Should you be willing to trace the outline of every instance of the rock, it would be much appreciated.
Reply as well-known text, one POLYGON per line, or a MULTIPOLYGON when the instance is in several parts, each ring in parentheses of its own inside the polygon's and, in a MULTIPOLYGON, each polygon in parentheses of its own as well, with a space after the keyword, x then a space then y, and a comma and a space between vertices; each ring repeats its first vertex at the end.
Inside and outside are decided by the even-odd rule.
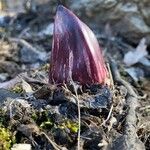
POLYGON ((3 82, 4 81, 9 77, 8 73, 0 73, 0 82, 3 82))
POLYGON ((146 37, 148 39, 148 43, 150 46, 150 5, 149 0, 139 1, 141 0, 129 0, 125 1, 111 0, 92 0, 94 1, 88 0, 77 0, 79 1, 74 1, 70 2, 70 6, 73 11, 81 17, 83 21, 90 23, 93 21, 93 25, 97 24, 100 29, 100 27, 104 28, 104 26, 108 23, 110 24, 112 29, 114 32, 119 34, 124 38, 129 41, 137 44, 142 37, 146 37))
POLYGON ((4 27, 8 26, 9 23, 12 18, 10 16, 0 15, 0 27, 4 27))
POLYGON ((119 149, 124 150, 145 150, 145 147, 143 143, 137 138, 133 139, 135 138, 132 139, 127 136, 129 135, 123 135, 119 137, 113 142, 111 149, 112 150, 121 150, 119 149))
POLYGON ((23 63, 31 64, 39 62, 44 62, 47 57, 46 58, 46 53, 44 52, 42 52, 28 48, 27 47, 23 47, 20 51, 20 61, 23 63))
POLYGON ((8 75, 12 77, 12 78, 16 76, 21 70, 20 71, 20 67, 16 62, 10 61, 0 61, 0 73, 5 73, 10 74, 8 75))
POLYGON ((50 23, 48 26, 38 33, 38 36, 52 36, 53 34, 53 27, 54 27, 53 23, 50 23))
POLYGON ((0 103, 2 103, 2 101, 6 100, 8 98, 16 98, 20 96, 20 94, 14 93, 8 90, 0 88, 0 103))
POLYGON ((22 143, 18 144, 14 144, 12 148, 10 149, 13 150, 31 150, 31 144, 25 144, 22 143))
POLYGON ((141 68, 135 67, 129 67, 131 68, 126 68, 125 71, 135 80, 133 81, 137 81, 136 82, 143 79, 144 77, 144 72, 141 68))

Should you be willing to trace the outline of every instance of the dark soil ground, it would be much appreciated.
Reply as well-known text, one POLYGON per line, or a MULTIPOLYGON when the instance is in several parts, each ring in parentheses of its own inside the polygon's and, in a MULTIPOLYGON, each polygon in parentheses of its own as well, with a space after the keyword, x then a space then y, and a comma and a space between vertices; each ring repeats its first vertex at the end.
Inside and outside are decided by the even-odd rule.
MULTIPOLYGON (((111 87, 98 85, 82 86, 76 84, 57 86, 48 84, 48 76, 50 52, 51 48, 52 34, 47 34, 44 29, 53 22, 53 15, 51 11, 45 7, 44 12, 41 6, 37 12, 18 13, 15 17, 7 18, 6 22, 0 29, 0 115, 0 150, 6 150, 11 148, 15 143, 27 143, 32 145, 32 149, 47 150, 55 149, 58 150, 72 150, 77 149, 94 150, 105 149, 124 150, 131 149, 136 150, 150 149, 150 86, 150 82, 149 78, 150 72, 149 68, 140 64, 136 64, 135 67, 139 67, 144 73, 143 78, 136 81, 125 71, 126 67, 123 62, 123 55, 134 47, 134 46, 125 42, 121 37, 113 37, 110 32, 104 31, 98 38, 100 43, 104 50, 106 60, 112 76, 111 83, 111 87), (80 145, 77 144, 80 138, 80 145)), ((50 33, 51 27, 48 31, 50 33)))

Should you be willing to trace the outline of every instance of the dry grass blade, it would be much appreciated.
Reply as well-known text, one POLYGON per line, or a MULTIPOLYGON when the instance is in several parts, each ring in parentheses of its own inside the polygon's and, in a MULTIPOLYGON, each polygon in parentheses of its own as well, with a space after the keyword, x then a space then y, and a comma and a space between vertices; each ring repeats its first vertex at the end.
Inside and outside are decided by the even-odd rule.
POLYGON ((23 90, 27 93, 33 93, 32 87, 24 80, 22 78, 22 86, 23 90))
POLYGON ((80 150, 80 139, 81 125, 81 119, 80 106, 79 100, 77 92, 77 89, 75 89, 76 98, 77 98, 78 112, 78 129, 79 127, 78 132, 78 150, 80 150))
POLYGON ((106 124, 107 122, 110 118, 112 113, 113 107, 113 105, 112 105, 109 112, 108 116, 107 117, 105 121, 104 119, 104 121, 101 125, 101 126, 106 124))
MULTIPOLYGON (((76 100, 78 108, 78 137, 77 141, 78 139, 77 149, 80 150, 80 142, 81 134, 80 136, 81 128, 81 118, 80 105, 79 99, 77 91, 78 87, 73 80, 72 82, 71 80, 71 83, 73 86, 75 94, 74 96, 76 100)), ((67 87, 67 89, 68 89, 68 88, 67 87)))
POLYGON ((47 134, 43 132, 41 132, 41 136, 43 134, 53 147, 55 150, 62 150, 64 149, 59 146, 49 138, 47 134))

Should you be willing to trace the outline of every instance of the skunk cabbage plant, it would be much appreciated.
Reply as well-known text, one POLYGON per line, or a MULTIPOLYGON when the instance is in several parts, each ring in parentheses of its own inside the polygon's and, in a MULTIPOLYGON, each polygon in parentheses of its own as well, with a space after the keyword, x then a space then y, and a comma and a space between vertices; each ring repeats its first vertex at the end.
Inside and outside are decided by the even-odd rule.
POLYGON ((82 85, 86 84, 90 84, 99 83, 104 84, 107 78, 108 74, 98 42, 94 34, 89 27, 85 24, 72 12, 60 4, 57 8, 54 25, 53 41, 52 45, 51 62, 49 75, 49 79, 50 83, 71 83, 69 82, 73 80, 73 81, 78 82, 82 85))

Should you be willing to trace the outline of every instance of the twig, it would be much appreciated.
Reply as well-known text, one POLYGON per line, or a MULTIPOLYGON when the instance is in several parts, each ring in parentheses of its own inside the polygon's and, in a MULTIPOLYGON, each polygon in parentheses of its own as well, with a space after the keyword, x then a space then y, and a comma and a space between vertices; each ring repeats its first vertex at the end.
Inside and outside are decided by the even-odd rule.
POLYGON ((72 84, 74 88, 76 98, 77 102, 78 110, 78 129, 79 127, 78 132, 78 140, 77 149, 80 150, 80 139, 81 125, 81 116, 80 107, 79 98, 77 92, 77 87, 74 82, 73 80, 72 83, 72 84))
POLYGON ((40 134, 42 135, 43 134, 50 143, 54 148, 56 150, 61 150, 62 148, 52 141, 46 134, 47 133, 41 132, 40 134))
POLYGON ((127 97, 126 102, 128 106, 129 107, 127 116, 126 117, 126 121, 124 138, 125 137, 123 141, 122 140, 120 144, 122 147, 122 149, 137 149, 141 150, 145 149, 144 145, 138 138, 136 131, 136 126, 137 120, 136 109, 138 105, 138 97, 137 95, 130 84, 126 81, 122 79, 119 72, 116 63, 112 59, 111 57, 110 62, 111 68, 113 76, 116 82, 117 82, 123 85, 127 88, 128 93, 127 97))
POLYGON ((108 70, 111 83, 110 84, 112 85, 110 85, 113 91, 115 89, 114 86, 114 82, 111 71, 109 63, 105 64, 107 65, 108 70))
POLYGON ((117 81, 117 82, 122 84, 123 85, 127 88, 128 92, 130 95, 131 96, 138 98, 137 94, 135 92, 130 84, 126 81, 122 79, 118 70, 117 66, 115 62, 111 57, 109 60, 110 61, 110 65, 113 77, 114 77, 115 81, 117 81))
POLYGON ((37 49, 34 47, 29 43, 23 39, 15 38, 9 38, 9 41, 14 42, 16 42, 21 45, 26 47, 32 51, 36 53, 38 53, 37 49))
POLYGON ((10 120, 13 116, 12 109, 12 104, 16 101, 14 99, 10 99, 12 100, 9 105, 10 118, 10 120))
POLYGON ((101 126, 106 124, 106 122, 110 119, 112 112, 113 108, 113 104, 110 109, 109 113, 106 119, 101 125, 101 126))
POLYGON ((8 81, 1 83, 0 84, 0 88, 9 89, 13 88, 16 84, 21 83, 22 79, 26 81, 27 82, 32 83, 47 84, 46 82, 43 82, 39 80, 32 78, 29 77, 25 74, 27 73, 22 73, 20 74, 14 78, 8 81))
POLYGON ((28 27, 26 28, 19 34, 18 38, 21 39, 25 33, 26 33, 31 29, 28 27))

